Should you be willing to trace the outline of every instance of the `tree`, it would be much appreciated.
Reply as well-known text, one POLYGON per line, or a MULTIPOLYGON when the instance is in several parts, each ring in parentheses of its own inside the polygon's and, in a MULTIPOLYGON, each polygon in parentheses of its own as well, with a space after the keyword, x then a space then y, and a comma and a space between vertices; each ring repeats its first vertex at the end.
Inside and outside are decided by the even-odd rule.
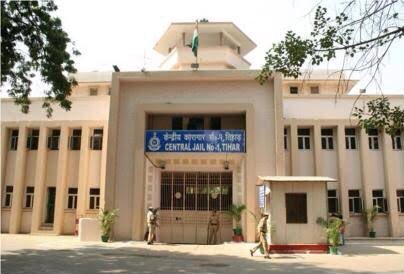
POLYGON ((61 19, 51 14, 58 9, 52 0, 43 1, 5 1, 1 0, 1 84, 7 83, 11 86, 7 91, 10 96, 14 98, 15 104, 19 105, 23 113, 29 113, 31 86, 33 77, 39 73, 43 82, 49 85, 50 89, 45 91, 45 97, 42 106, 46 111, 48 118, 53 114, 52 104, 57 103, 65 110, 70 110, 71 102, 68 98, 71 93, 72 87, 77 84, 74 78, 68 77, 70 73, 76 73, 72 56, 81 54, 75 48, 67 33, 62 28, 61 19))
POLYGON ((266 53, 265 63, 257 79, 262 85, 274 71, 281 72, 284 76, 297 78, 301 73, 301 69, 304 64, 318 65, 336 58, 338 53, 344 54, 343 70, 358 71, 370 70, 374 77, 378 71, 380 65, 394 42, 398 40, 404 36, 404 28, 403 21, 398 10, 404 8, 404 2, 400 0, 350 0, 345 2, 342 10, 337 12, 337 16, 331 16, 326 7, 318 6, 315 12, 313 28, 308 38, 303 38, 292 31, 288 31, 282 41, 273 45, 271 49, 266 53), (352 67, 346 67, 348 58, 354 61, 352 67))

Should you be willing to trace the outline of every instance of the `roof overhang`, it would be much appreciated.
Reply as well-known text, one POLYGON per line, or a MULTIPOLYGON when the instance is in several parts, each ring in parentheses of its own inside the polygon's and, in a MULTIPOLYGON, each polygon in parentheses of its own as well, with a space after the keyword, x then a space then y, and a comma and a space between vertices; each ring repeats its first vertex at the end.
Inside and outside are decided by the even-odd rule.
POLYGON ((256 185, 258 186, 262 185, 266 182, 321 182, 325 183, 330 182, 337 182, 337 180, 329 177, 317 176, 258 176, 257 182, 256 185))
MULTIPOLYGON (((232 22, 199 22, 198 25, 198 30, 199 34, 217 33, 221 32, 225 34, 229 39, 240 46, 241 50, 240 55, 244 56, 256 47, 256 44, 243 32, 232 22)), ((173 46, 178 40, 182 39, 182 33, 193 33, 195 26, 195 22, 185 22, 181 23, 172 23, 161 37, 154 47, 156 51, 163 55, 168 55, 168 48, 173 46)))

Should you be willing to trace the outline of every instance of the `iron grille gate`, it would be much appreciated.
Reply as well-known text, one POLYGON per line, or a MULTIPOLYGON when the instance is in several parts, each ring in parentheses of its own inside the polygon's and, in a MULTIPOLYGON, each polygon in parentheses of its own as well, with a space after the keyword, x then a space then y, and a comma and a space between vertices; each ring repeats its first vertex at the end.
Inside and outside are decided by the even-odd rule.
POLYGON ((220 228, 218 236, 219 241, 226 241, 231 239, 232 231, 232 219, 222 212, 228 210, 232 202, 232 172, 161 172, 161 179, 160 202, 160 241, 174 243, 195 243, 206 244, 207 238, 207 231, 209 216, 212 210, 216 210, 220 216, 220 228))

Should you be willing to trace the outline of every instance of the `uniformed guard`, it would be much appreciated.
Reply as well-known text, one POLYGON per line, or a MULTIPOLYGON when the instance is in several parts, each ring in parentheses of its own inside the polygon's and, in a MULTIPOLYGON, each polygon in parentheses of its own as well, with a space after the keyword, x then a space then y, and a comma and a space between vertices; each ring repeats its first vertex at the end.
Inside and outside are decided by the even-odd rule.
POLYGON ((268 248, 267 235, 268 227, 267 223, 268 219, 268 213, 263 213, 258 225, 257 228, 259 235, 259 243, 257 246, 250 250, 250 253, 252 257, 255 252, 255 251, 261 247, 264 249, 264 254, 265 254, 264 258, 269 259, 270 259, 268 248))
POLYGON ((216 210, 213 210, 211 216, 209 217, 208 228, 208 239, 207 244, 217 244, 217 234, 219 227, 220 223, 219 221, 219 217, 216 210))
POLYGON ((147 243, 149 245, 153 244, 155 237, 157 222, 156 209, 155 211, 153 207, 149 207, 148 210, 146 218, 147 217, 148 234, 147 243))

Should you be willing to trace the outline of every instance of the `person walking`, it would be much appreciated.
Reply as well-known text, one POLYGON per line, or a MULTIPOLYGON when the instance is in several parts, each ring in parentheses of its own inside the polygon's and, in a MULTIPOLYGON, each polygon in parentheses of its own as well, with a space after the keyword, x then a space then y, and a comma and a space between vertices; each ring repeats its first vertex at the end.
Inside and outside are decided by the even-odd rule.
POLYGON ((155 237, 157 222, 157 218, 156 213, 153 207, 149 207, 148 210, 146 218, 147 218, 148 234, 147 240, 147 244, 149 245, 153 244, 155 237))
POLYGON ((270 259, 268 248, 268 244, 266 236, 267 236, 268 227, 267 223, 268 219, 268 213, 263 213, 261 218, 258 224, 257 228, 259 235, 259 243, 257 246, 250 250, 251 257, 252 256, 253 256, 257 249, 261 248, 261 246, 264 250, 264 258, 266 259, 270 259))
POLYGON ((217 244, 217 235, 220 223, 219 218, 219 217, 216 210, 213 210, 211 216, 209 217, 208 228, 208 236, 207 243, 208 245, 213 244, 217 244))

